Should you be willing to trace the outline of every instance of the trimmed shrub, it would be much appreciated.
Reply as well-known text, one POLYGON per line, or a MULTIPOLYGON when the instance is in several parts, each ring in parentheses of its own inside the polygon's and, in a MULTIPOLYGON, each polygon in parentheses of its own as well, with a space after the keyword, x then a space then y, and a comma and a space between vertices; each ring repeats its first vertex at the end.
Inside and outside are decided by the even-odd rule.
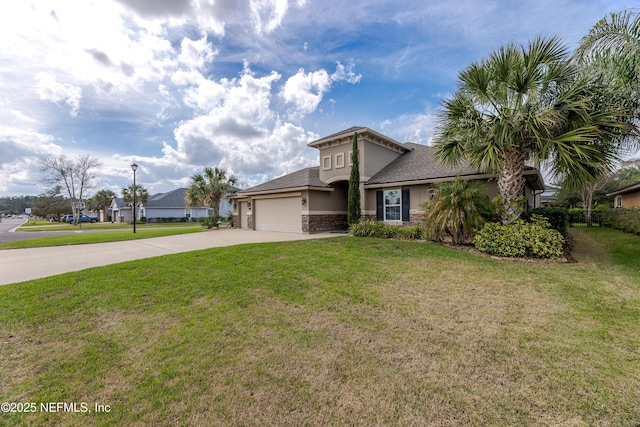
POLYGON ((489 254, 506 257, 556 258, 563 253, 564 236, 559 232, 551 228, 547 219, 537 215, 532 215, 530 223, 520 219, 506 225, 492 222, 486 224, 476 234, 473 242, 476 249, 489 254))
POLYGON ((636 234, 640 234, 640 208, 617 208, 608 210, 601 212, 601 225, 623 231, 629 233, 636 234))
MULTIPOLYGON (((565 234, 569 225, 569 212, 566 208, 556 207, 543 207, 539 208, 535 208, 523 213, 521 218, 526 221, 531 221, 532 215, 537 215, 547 218, 551 228, 559 232, 563 235, 565 234)), ((581 208, 579 213, 583 215, 581 208)))
POLYGON ((422 238, 422 228, 419 226, 404 226, 387 224, 381 221, 367 220, 354 224, 352 224, 349 229, 352 235, 358 237, 392 238, 406 240, 413 240, 422 238))
POLYGON ((209 229, 213 228, 218 226, 218 218, 217 218, 213 216, 207 216, 209 217, 204 217, 198 218, 198 220, 203 227, 209 229))

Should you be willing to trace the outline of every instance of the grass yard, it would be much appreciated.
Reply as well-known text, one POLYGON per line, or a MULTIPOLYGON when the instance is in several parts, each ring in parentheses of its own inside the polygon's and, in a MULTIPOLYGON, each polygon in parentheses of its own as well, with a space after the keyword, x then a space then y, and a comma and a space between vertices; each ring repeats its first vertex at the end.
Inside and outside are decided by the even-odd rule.
POLYGON ((13 249, 43 247, 61 246, 94 243, 102 243, 119 241, 143 239, 182 234, 195 233, 203 231, 203 227, 183 227, 181 228, 149 228, 137 229, 135 235, 131 230, 125 231, 117 231, 98 233, 76 234, 37 238, 18 241, 0 244, 0 250, 5 249, 13 249))
MULTIPOLYGON (((87 223, 81 223, 76 226, 65 223, 50 223, 45 221, 41 221, 34 224, 30 222, 23 225, 16 230, 19 232, 58 231, 77 231, 81 230, 85 231, 98 230, 133 230, 133 223, 113 223, 109 222, 87 223)), ((186 227, 201 228, 201 224, 197 222, 186 223, 185 221, 178 223, 137 223, 136 229, 143 229, 174 228, 182 228, 186 227)))
POLYGON ((640 276, 637 264, 640 238, 604 228, 574 229, 576 264, 530 263, 498 260, 431 244, 348 237, 220 248, 136 261, 0 287, 0 402, 36 402, 38 412, 26 414, 0 413, 0 425, 61 426, 144 426, 385 425, 484 426, 489 425, 636 426, 640 425, 640 276), (41 412, 40 402, 86 402, 91 413, 41 412), (95 413, 94 404, 109 405, 110 412, 95 413))

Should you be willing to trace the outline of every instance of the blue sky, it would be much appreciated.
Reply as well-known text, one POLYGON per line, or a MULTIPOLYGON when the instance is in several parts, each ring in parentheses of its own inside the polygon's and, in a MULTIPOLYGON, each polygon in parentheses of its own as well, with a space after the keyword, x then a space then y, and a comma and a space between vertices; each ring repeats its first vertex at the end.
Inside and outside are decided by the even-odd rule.
POLYGON ((455 91, 458 73, 468 64, 482 59, 506 42, 525 43, 538 35, 560 35, 571 50, 596 22, 607 15, 636 5, 632 2, 608 0, 452 0, 446 1, 398 0, 203 0, 199 1, 153 0, 25 0, 2 3, 0 17, 0 142, 0 196, 39 194, 46 190, 40 183, 39 159, 51 155, 94 154, 104 163, 97 173, 96 188, 116 191, 132 182, 131 161, 140 164, 136 179, 152 193, 168 191, 188 184, 189 176, 207 166, 221 166, 248 186, 318 163, 316 150, 306 147, 307 142, 355 125, 370 127, 399 141, 427 144, 433 133, 441 100, 455 91))

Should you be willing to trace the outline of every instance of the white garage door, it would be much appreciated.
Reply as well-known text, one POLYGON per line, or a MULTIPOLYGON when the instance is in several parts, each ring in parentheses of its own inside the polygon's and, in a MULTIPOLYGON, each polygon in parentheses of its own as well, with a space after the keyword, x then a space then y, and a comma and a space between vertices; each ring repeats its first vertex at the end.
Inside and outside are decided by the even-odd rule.
POLYGON ((289 197, 287 198, 265 199, 254 200, 254 208, 253 212, 255 223, 255 229, 262 231, 272 231, 291 232, 302 233, 301 202, 300 197, 289 197))

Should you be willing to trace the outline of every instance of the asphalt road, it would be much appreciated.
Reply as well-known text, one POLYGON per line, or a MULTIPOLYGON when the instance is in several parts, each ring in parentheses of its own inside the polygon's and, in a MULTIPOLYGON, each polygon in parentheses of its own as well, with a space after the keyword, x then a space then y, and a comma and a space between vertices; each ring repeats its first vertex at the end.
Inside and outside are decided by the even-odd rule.
POLYGON ((8 243, 23 240, 45 237, 49 237, 79 233, 81 231, 60 231, 38 232, 12 232, 12 230, 28 221, 28 220, 24 215, 22 219, 15 219, 3 218, 0 224, 0 243, 8 243))

